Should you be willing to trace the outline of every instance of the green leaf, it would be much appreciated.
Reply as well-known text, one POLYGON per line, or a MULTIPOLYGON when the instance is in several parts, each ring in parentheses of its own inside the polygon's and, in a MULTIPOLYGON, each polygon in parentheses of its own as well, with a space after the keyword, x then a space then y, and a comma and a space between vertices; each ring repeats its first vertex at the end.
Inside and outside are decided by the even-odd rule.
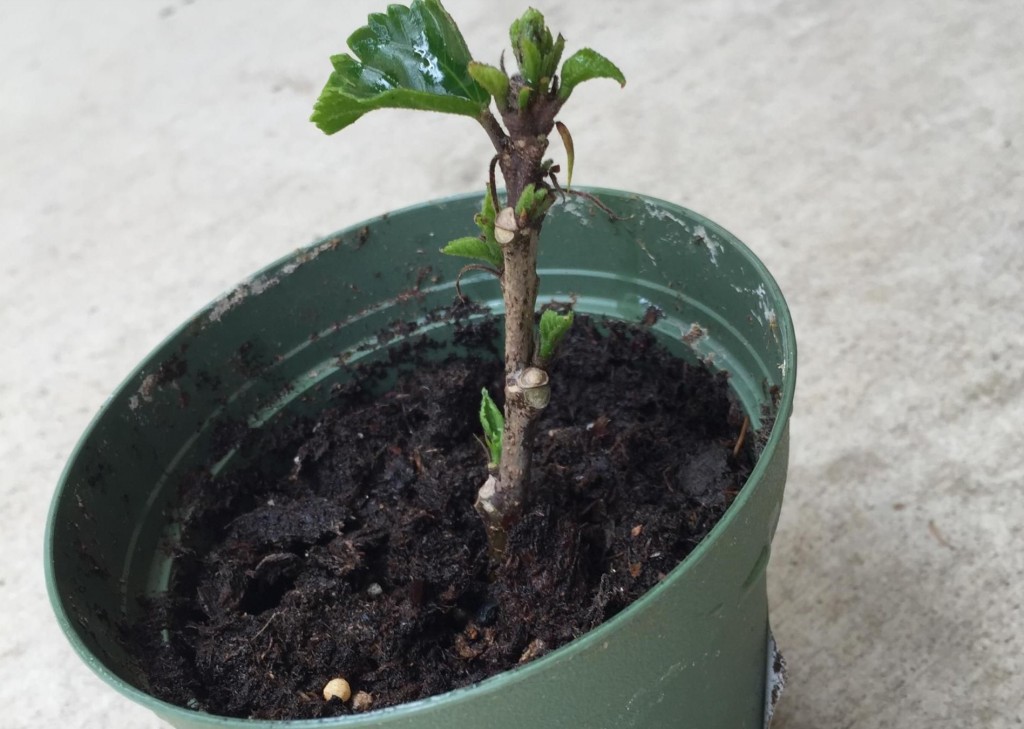
POLYGON ((441 251, 446 254, 483 260, 499 269, 504 265, 500 247, 496 241, 489 242, 477 237, 464 237, 449 242, 441 251))
POLYGON ((534 183, 530 183, 524 187, 516 204, 515 209, 516 216, 519 217, 525 212, 529 211, 534 205, 536 193, 536 188, 534 183))
POLYGON ((440 251, 447 254, 479 259, 487 262, 500 271, 504 265, 502 249, 495 237, 494 232, 496 213, 489 190, 485 190, 480 212, 474 216, 474 221, 480 231, 480 236, 460 238, 450 242, 440 251))
POLYGON ((493 224, 496 217, 497 211, 494 203, 494 199, 490 193, 490 189, 487 187, 481 206, 481 216, 488 221, 493 230, 493 224))
POLYGON ((525 110, 529 103, 532 90, 532 88, 528 86, 523 86, 520 90, 518 98, 518 106, 520 110, 525 110))
POLYGON ((367 25, 354 32, 347 41, 355 57, 345 54, 331 57, 334 70, 315 104, 311 120, 325 133, 332 134, 353 123, 367 112, 381 108, 403 108, 450 113, 478 117, 489 106, 490 94, 468 72, 471 56, 459 29, 438 0, 413 0, 410 6, 390 5, 386 14, 371 14, 367 25))
POLYGON ((541 13, 530 7, 520 18, 513 22, 510 28, 510 40, 521 74, 526 82, 543 94, 548 93, 551 80, 555 73, 564 48, 564 39, 560 34, 555 41, 541 13))
POLYGON ((560 62, 564 49, 565 41, 563 36, 559 34, 552 48, 545 57, 545 61, 543 69, 544 76, 549 78, 554 76, 557 71, 559 60, 560 62))
POLYGON ((521 72, 525 80, 532 85, 538 85, 540 81, 542 64, 542 57, 540 51, 535 43, 530 38, 523 38, 520 40, 521 46, 521 72))
POLYGON ((546 28, 543 15, 533 8, 528 8, 521 17, 513 22, 510 27, 510 40, 513 52, 519 67, 519 71, 527 83, 535 83, 537 79, 536 74, 539 70, 541 55, 538 45, 542 40, 546 28))
POLYGON ((545 187, 536 188, 535 184, 530 183, 522 191, 516 204, 515 211, 517 218, 521 217, 525 214, 529 219, 534 220, 545 213, 552 203, 548 198, 548 191, 545 187))
POLYGON ((494 231, 496 216, 496 212, 493 199, 488 188, 485 192, 481 207, 481 212, 474 217, 474 220, 477 225, 484 240, 496 247, 499 252, 501 247, 497 242, 494 236, 494 231))
POLYGON ((547 188, 542 188, 536 191, 534 198, 534 203, 530 212, 531 219, 535 219, 540 215, 546 213, 554 202, 554 197, 549 197, 547 188))
POLYGON ((622 87, 627 81, 619 68, 605 57, 589 48, 585 48, 578 51, 568 58, 562 66, 559 95, 562 100, 568 99, 572 91, 579 83, 596 78, 610 78, 619 82, 622 87))
POLYGON ((540 343, 539 356, 542 362, 547 362, 551 358, 564 337, 570 329, 574 319, 574 312, 570 311, 564 315, 559 314, 549 308, 542 313, 540 323, 540 343))
POLYGON ((489 451, 491 462, 496 465, 500 464, 502 448, 502 437, 504 426, 504 416, 485 388, 482 391, 482 399, 480 411, 480 420, 484 432, 485 442, 489 451))
POLYGON ((473 61, 468 66, 469 73, 476 82, 488 91, 495 100, 500 109, 507 108, 507 100, 509 88, 509 79, 503 71, 493 66, 473 61))

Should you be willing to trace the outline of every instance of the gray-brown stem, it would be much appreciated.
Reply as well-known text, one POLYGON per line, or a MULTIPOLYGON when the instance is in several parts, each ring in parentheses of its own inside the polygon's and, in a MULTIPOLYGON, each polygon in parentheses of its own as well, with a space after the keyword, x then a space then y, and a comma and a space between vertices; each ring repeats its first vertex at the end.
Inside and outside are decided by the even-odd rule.
MULTIPOLYGON (((542 218, 517 221, 517 230, 511 240, 502 245, 504 265, 501 280, 505 310, 505 423, 502 441, 502 457, 497 473, 492 473, 480 491, 475 505, 487 528, 492 557, 498 558, 504 553, 508 529, 521 517, 529 499, 529 487, 535 424, 542 407, 537 407, 539 399, 525 396, 522 377, 530 369, 537 371, 534 316, 539 285, 536 269, 538 244, 542 218)), ((531 184, 540 185, 543 156, 547 147, 547 134, 551 131, 555 108, 543 107, 545 117, 541 119, 512 111, 503 116, 511 136, 503 145, 495 144, 507 192, 506 206, 514 208, 525 188, 531 184)), ((542 373, 545 389, 547 385, 547 373, 542 373)))

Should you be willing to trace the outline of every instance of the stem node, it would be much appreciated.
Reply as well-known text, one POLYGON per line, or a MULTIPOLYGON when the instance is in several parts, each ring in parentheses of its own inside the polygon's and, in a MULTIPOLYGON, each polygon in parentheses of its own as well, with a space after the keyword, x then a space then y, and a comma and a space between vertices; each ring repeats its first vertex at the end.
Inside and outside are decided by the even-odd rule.
POLYGON ((514 240, 519 227, 513 207, 504 207, 497 215, 495 221, 495 239, 500 245, 505 246, 509 244, 514 240))
POLYGON ((507 397, 521 397, 527 406, 534 411, 543 410, 548 404, 550 400, 550 385, 548 373, 539 367, 529 367, 512 375, 506 389, 507 397))

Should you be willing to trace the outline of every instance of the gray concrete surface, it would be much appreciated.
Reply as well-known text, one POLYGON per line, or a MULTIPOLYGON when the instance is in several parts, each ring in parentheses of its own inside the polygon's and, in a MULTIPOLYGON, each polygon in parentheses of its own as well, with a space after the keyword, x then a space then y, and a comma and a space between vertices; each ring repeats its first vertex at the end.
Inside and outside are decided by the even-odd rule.
MULTIPOLYGON (((1024 537, 1024 302, 1024 17, 1019 0, 893 0, 883 3, 816 0, 634 0, 630 2, 539 3, 572 46, 590 44, 619 61, 630 81, 624 92, 609 83, 583 86, 565 116, 576 138, 578 182, 638 190, 698 209, 737 233, 765 259, 790 299, 802 348, 790 486, 770 572, 774 627, 793 669, 775 724, 782 729, 1017 727, 1024 721, 1024 537)), ((52 488, 74 442, 104 398, 159 340, 201 306, 264 264, 315 237, 398 206, 480 186, 488 144, 468 120, 382 111, 329 140, 307 123, 308 110, 349 30, 384 3, 378 0, 156 0, 90 2, 6 0, 0 8, 0 509, 0 700, 5 728, 161 727, 160 721, 108 690, 77 660, 52 620, 41 577, 42 527, 52 488)), ((494 1, 448 0, 477 56, 501 43, 512 11, 494 1)))

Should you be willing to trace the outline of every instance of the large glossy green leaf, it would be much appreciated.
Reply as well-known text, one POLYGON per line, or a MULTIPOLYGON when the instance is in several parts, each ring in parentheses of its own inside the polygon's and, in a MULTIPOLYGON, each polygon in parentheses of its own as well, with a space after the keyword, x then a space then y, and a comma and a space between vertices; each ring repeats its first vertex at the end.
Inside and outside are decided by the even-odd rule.
POLYGON ((459 29, 438 0, 413 0, 410 6, 390 5, 386 13, 369 15, 368 24, 351 35, 348 44, 354 55, 341 54, 331 57, 334 70, 315 105, 311 120, 324 132, 332 134, 351 124, 367 112, 381 108, 403 108, 443 112, 477 117, 488 107, 490 94, 471 77, 468 68, 471 56, 459 29))
POLYGON ((563 64, 561 74, 561 85, 559 91, 560 98, 564 100, 568 98, 573 90, 579 83, 596 78, 610 78, 619 82, 621 86, 625 86, 626 80, 620 69, 612 62, 600 54, 588 48, 584 48, 571 55, 563 64))

